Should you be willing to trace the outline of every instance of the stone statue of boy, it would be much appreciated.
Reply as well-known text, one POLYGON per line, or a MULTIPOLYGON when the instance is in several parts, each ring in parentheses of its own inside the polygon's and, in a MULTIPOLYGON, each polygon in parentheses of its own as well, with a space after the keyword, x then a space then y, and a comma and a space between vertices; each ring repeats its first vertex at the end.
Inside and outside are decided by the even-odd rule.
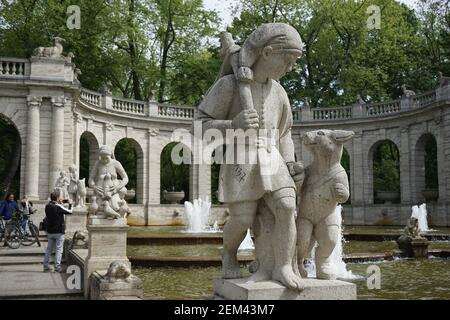
POLYGON ((286 92, 277 81, 292 69, 303 48, 301 37, 295 29, 288 25, 280 23, 269 23, 259 27, 250 35, 241 48, 234 44, 230 35, 225 35, 226 47, 221 50, 225 58, 218 78, 200 105, 197 119, 202 121, 203 129, 219 129, 225 136, 227 131, 240 129, 248 131, 258 129, 257 143, 257 163, 226 163, 221 166, 219 189, 219 200, 229 205, 230 217, 224 228, 224 249, 223 262, 224 278, 236 278, 241 277, 237 255, 238 247, 245 237, 247 229, 252 227, 261 206, 269 208, 275 220, 271 234, 274 262, 270 274, 256 276, 253 281, 275 280, 292 289, 303 289, 303 284, 301 278, 295 269, 296 225, 295 227, 296 189, 301 186, 304 176, 301 164, 295 163, 294 148, 291 136, 292 116, 290 104, 286 92), (262 159, 271 159, 275 164, 276 170, 267 174, 262 171, 262 159))

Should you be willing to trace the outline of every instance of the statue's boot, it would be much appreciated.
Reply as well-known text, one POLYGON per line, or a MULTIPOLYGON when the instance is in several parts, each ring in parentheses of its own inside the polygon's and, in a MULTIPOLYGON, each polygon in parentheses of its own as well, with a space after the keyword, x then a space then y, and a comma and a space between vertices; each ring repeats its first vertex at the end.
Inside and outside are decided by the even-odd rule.
POLYGON ((330 262, 330 258, 324 258, 316 257, 315 262, 316 260, 316 275, 317 279, 330 280, 336 280, 336 275, 334 271, 334 269, 330 262))

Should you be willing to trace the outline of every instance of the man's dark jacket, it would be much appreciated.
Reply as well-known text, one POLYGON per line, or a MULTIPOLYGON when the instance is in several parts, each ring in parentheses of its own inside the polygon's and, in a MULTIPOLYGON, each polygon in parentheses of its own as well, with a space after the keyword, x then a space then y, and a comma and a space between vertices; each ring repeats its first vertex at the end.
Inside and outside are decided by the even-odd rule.
POLYGON ((46 229, 47 233, 52 234, 65 233, 64 214, 71 214, 71 205, 69 205, 69 209, 64 208, 63 206, 53 201, 52 201, 47 204, 45 208, 46 220, 46 229))

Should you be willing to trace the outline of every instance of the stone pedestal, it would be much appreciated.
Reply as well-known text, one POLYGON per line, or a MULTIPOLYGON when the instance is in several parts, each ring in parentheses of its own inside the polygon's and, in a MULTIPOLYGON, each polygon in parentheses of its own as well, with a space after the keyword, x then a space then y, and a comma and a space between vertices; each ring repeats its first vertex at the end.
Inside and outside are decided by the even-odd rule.
POLYGON ((428 257, 428 249, 429 241, 426 239, 414 239, 409 237, 407 238, 399 238, 397 241, 402 256, 406 257, 417 258, 424 258, 428 257))
POLYGON ((356 285, 338 280, 328 280, 304 279, 306 286, 303 291, 296 291, 288 289, 279 283, 275 281, 253 282, 249 282, 245 279, 227 279, 217 278, 214 283, 215 297, 230 300, 356 300, 356 285))
POLYGON ((126 250, 128 225, 126 219, 122 218, 113 220, 93 217, 95 218, 89 218, 87 228, 89 235, 89 244, 88 255, 85 262, 84 277, 85 298, 89 298, 89 280, 92 273, 98 270, 107 270, 110 264, 115 261, 130 263, 127 257, 126 250))
POLYGON ((65 223, 66 227, 65 231, 67 235, 69 235, 73 236, 73 235, 76 231, 80 231, 87 232, 87 220, 88 214, 87 207, 77 207, 73 208, 72 214, 68 215, 65 216, 65 223))
POLYGON ((73 209, 72 214, 65 216, 65 226, 66 226, 65 230, 64 251, 64 256, 67 261, 68 257, 68 253, 70 249, 82 249, 87 248, 87 238, 85 239, 86 243, 82 245, 73 244, 73 237, 76 231, 81 231, 87 234, 87 219, 88 213, 86 207, 78 207, 73 209))
POLYGON ((111 282, 106 276, 106 270, 103 270, 94 272, 91 276, 90 287, 90 300, 105 300, 117 298, 120 298, 121 300, 138 299, 143 297, 142 281, 137 277, 132 275, 125 281, 121 281, 111 282))

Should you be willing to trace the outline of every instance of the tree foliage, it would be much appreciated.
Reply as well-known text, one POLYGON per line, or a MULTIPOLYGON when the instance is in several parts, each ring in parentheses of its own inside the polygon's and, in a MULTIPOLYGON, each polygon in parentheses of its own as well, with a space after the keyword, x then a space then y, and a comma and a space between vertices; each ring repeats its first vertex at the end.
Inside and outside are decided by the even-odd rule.
POLYGON ((374 188, 374 192, 379 191, 393 191, 400 192, 400 154, 396 145, 390 141, 385 141, 377 145, 373 153, 373 168, 374 188))
POLYGON ((20 186, 20 165, 21 147, 22 147, 19 133, 14 125, 0 117, 0 136, 2 140, 0 147, 0 200, 3 200, 4 196, 9 192, 13 192, 19 198, 20 186))
MULTIPOLYGON (((416 12, 405 5, 392 0, 363 1, 351 0, 241 0, 236 10, 241 12, 240 16, 235 18, 229 30, 241 41, 247 37, 249 33, 262 23, 275 22, 286 22, 295 27, 302 37, 305 45, 303 56, 297 63, 297 69, 282 81, 291 99, 298 104, 306 97, 311 98, 313 106, 324 107, 349 104, 355 101, 358 94, 368 101, 376 101, 398 98, 401 92, 399 87, 403 84, 420 92, 433 88, 436 84, 436 73, 442 66, 443 56, 438 61, 430 55, 431 45, 424 35, 424 16, 426 12, 416 12), (381 10, 381 28, 369 30, 366 24, 369 16, 366 12, 369 5, 378 5, 381 10)), ((443 31, 443 23, 441 27, 434 29, 435 34, 443 31)), ((438 44, 439 50, 445 51, 443 42, 438 44)), ((443 12, 439 19, 443 20, 443 12)))
MULTIPOLYGON (((184 200, 189 200, 190 191, 189 188, 189 164, 174 164, 171 157, 172 149, 179 143, 173 142, 165 146, 161 154, 160 161, 160 197, 161 203, 166 203, 166 202, 163 196, 163 191, 185 191, 185 196, 184 200)), ((179 156, 183 159, 183 150, 181 150, 179 156)))

